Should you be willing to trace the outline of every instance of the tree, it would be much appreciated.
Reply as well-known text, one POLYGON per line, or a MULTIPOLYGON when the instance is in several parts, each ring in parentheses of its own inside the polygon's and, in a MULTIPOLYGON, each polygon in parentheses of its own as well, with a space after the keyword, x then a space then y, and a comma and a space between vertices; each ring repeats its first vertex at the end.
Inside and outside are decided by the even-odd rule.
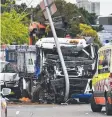
POLYGON ((27 26, 26 26, 22 23, 23 19, 28 15, 24 13, 22 14, 17 13, 15 10, 13 10, 9 12, 5 12, 1 14, 1 41, 2 43, 11 44, 13 42, 15 42, 19 44, 27 43, 28 41, 28 30, 27 26))
POLYGON ((104 30, 104 29, 103 25, 98 25, 100 26, 92 26, 92 28, 98 32, 104 30))
POLYGON ((94 39, 94 43, 97 43, 100 47, 101 45, 99 38, 98 40, 98 35, 96 31, 90 26, 86 24, 80 24, 80 30, 82 31, 81 36, 93 37, 92 38, 94 39))
POLYGON ((1 13, 6 12, 4 11, 10 12, 13 8, 14 10, 15 0, 2 0, 1 3, 1 13))
POLYGON ((82 14, 85 20, 85 23, 91 25, 89 24, 94 25, 96 24, 96 21, 97 17, 95 13, 90 13, 84 9, 83 8, 79 8, 80 13, 82 14))
POLYGON ((96 31, 92 29, 92 27, 86 24, 80 24, 80 29, 82 32, 83 36, 91 36, 95 38, 99 37, 98 36, 96 31))

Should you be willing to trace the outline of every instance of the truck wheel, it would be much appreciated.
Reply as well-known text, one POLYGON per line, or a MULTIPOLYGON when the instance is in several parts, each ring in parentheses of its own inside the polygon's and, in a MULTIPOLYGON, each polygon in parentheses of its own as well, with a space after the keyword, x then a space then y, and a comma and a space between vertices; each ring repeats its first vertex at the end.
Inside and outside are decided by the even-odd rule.
POLYGON ((98 105, 95 103, 94 96, 92 95, 90 103, 91 103, 91 108, 93 112, 101 112, 102 106, 103 105, 98 105))
POLYGON ((112 115, 112 104, 109 104, 108 99, 106 99, 106 114, 108 115, 112 115))
POLYGON ((34 90, 33 94, 32 95, 32 102, 39 102, 39 94, 42 89, 42 88, 39 84, 34 90))
POLYGON ((27 81, 26 84, 26 90, 28 94, 28 97, 31 97, 31 85, 30 81, 27 81))
POLYGON ((55 103, 58 104, 64 103, 64 101, 63 97, 57 96, 55 96, 55 103))
POLYGON ((21 91, 20 90, 16 92, 15 91, 15 95, 17 99, 21 98, 21 91))
POLYGON ((63 90, 60 90, 60 94, 55 94, 55 102, 56 104, 60 104, 66 102, 64 101, 64 91, 63 90), (60 95, 60 94, 62 94, 60 95))

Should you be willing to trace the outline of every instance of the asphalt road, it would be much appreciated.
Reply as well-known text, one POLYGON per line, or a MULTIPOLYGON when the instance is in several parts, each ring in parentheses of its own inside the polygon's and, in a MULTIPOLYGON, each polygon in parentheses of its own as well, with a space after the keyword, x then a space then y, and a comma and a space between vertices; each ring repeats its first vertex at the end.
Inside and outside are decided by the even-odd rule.
POLYGON ((9 105, 8 108, 8 117, 107 117, 107 115, 105 114, 104 107, 103 110, 101 113, 94 113, 92 112, 89 104, 76 104, 72 105, 9 105))

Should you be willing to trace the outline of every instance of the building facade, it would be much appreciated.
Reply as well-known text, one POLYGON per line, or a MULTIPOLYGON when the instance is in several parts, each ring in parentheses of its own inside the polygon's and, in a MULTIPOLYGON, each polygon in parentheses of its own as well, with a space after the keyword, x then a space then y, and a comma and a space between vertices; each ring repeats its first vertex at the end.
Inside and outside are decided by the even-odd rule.
POLYGON ((97 13, 95 14, 99 16, 100 14, 100 2, 93 2, 86 0, 76 0, 77 3, 75 4, 79 7, 77 8, 83 8, 89 12, 90 13, 97 13))
POLYGON ((112 25, 112 15, 108 16, 99 16, 99 24, 102 25, 112 25))
POLYGON ((91 2, 91 8, 90 12, 92 13, 96 13, 96 15, 100 15, 100 2, 91 2))

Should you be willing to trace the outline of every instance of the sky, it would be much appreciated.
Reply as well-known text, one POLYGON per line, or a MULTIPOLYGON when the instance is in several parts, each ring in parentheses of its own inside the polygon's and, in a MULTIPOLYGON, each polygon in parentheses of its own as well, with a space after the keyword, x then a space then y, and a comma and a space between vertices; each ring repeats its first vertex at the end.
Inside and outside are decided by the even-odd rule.
MULTIPOLYGON (((103 15, 105 16, 108 15, 112 13, 112 0, 89 0, 89 1, 99 1, 100 2, 100 15, 103 15)), ((19 5, 19 3, 24 2, 28 5, 28 4, 33 5, 35 7, 41 0, 16 0, 19 5), (31 2, 32 1, 32 2, 31 2), (30 3, 31 3, 31 4, 30 3)), ((66 0, 67 2, 76 3, 76 0, 66 0)))

